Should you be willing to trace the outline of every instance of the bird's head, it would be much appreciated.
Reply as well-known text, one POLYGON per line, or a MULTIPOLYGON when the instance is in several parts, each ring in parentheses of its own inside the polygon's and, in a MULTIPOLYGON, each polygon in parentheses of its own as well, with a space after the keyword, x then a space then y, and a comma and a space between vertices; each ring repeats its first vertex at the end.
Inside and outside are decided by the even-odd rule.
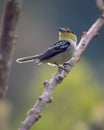
POLYGON ((59 32, 59 40, 66 40, 71 41, 77 43, 77 36, 68 28, 58 28, 59 32))

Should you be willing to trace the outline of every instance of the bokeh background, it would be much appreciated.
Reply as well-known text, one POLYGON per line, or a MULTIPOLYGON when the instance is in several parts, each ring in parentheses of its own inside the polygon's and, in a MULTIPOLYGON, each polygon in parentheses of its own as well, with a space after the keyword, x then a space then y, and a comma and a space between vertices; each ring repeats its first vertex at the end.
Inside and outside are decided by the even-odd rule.
MULTIPOLYGON (((58 27, 69 27, 72 31, 76 33, 79 41, 83 32, 88 30, 88 29, 95 21, 99 16, 99 12, 96 6, 96 1, 94 0, 46 0, 43 1, 39 0, 24 0, 23 6, 21 10, 17 32, 18 36, 18 40, 16 43, 16 48, 14 53, 13 62, 11 69, 10 77, 9 82, 9 88, 7 96, 7 101, 10 107, 9 126, 10 130, 17 130, 21 122, 25 119, 27 111, 31 108, 37 99, 43 91, 43 80, 49 80, 54 72, 56 72, 57 68, 46 65, 39 66, 34 63, 20 64, 16 63, 16 59, 20 57, 37 54, 43 52, 47 48, 54 42, 58 40, 58 27)), ((73 68, 71 72, 65 79, 55 90, 53 94, 54 99, 53 103, 46 106, 42 112, 42 118, 33 126, 31 130, 46 130, 50 129, 51 130, 55 129, 60 130, 104 130, 104 93, 103 95, 104 87, 104 28, 99 32, 99 36, 93 39, 90 43, 86 50, 81 57, 81 61, 73 68)), ((2 22, 2 16, 5 4, 5 0, 0 0, 0 18, 2 22)))

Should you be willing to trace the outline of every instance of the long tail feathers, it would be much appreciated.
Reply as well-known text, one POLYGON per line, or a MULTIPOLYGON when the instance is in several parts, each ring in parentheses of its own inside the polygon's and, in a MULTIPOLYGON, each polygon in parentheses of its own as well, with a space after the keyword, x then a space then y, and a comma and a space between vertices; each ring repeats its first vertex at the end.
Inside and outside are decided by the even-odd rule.
POLYGON ((37 56, 29 56, 27 57, 23 57, 16 60, 16 62, 21 63, 34 62, 35 60, 37 64, 39 61, 39 59, 37 59, 37 56))

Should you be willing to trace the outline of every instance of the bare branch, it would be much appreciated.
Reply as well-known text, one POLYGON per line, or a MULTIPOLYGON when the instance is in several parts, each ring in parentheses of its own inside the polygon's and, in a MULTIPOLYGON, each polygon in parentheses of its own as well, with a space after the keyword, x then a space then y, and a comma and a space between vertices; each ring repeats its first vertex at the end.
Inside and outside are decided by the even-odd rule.
POLYGON ((96 3, 98 8, 101 13, 104 11, 104 4, 103 0, 96 0, 96 3))
POLYGON ((11 66, 12 56, 13 56, 14 44, 16 40, 16 36, 15 33, 17 26, 17 24, 20 12, 20 7, 22 3, 22 0, 6 0, 6 5, 3 18, 2 26, 2 30, 0 40, 0 99, 3 99, 5 97, 8 87, 7 82, 8 84, 9 71, 11 66))
MULTIPOLYGON (((37 101, 33 107, 29 112, 27 115, 26 119, 25 120, 20 126, 19 130, 29 130, 34 123, 41 117, 40 114, 41 111, 46 104, 52 101, 51 95, 56 86, 63 81, 63 80, 67 75, 70 71, 72 67, 76 64, 79 59, 81 55, 88 45, 90 41, 91 40, 97 35, 99 30, 104 26, 104 17, 101 17, 103 16, 104 16, 104 12, 102 9, 102 13, 100 18, 97 19, 97 20, 90 28, 87 32, 83 34, 81 39, 76 49, 75 55, 71 58, 72 59, 67 62, 69 63, 64 66, 66 71, 59 69, 53 76, 49 82, 47 81, 44 82, 44 90, 41 96, 37 101)), ((103 7, 104 7, 103 0, 101 4, 101 0, 97 0, 97 4, 98 8, 103 7)))

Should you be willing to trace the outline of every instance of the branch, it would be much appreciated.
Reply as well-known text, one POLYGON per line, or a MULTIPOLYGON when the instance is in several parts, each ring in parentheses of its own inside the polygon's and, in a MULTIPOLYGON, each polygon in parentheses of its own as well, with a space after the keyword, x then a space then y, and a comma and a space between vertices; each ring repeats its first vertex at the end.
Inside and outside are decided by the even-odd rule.
POLYGON ((20 126, 19 130, 29 130, 36 121, 41 117, 40 113, 45 105, 48 103, 52 102, 52 100, 51 95, 56 86, 63 81, 63 80, 67 75, 70 71, 73 66, 77 63, 81 55, 88 45, 90 41, 91 40, 97 35, 99 30, 104 26, 104 10, 100 9, 101 6, 101 8, 103 7, 104 9, 104 4, 102 0, 97 0, 97 5, 100 11, 102 11, 100 18, 97 19, 97 20, 90 28, 87 32, 83 34, 81 39, 76 49, 75 55, 70 59, 72 60, 69 60, 67 65, 63 66, 65 67, 65 70, 63 70, 59 69, 53 76, 49 82, 47 81, 44 82, 44 90, 42 94, 38 99, 32 109, 29 111, 25 120, 20 126), (100 8, 99 6, 100 4, 100 8))
POLYGON ((16 42, 16 38, 15 31, 16 33, 17 24, 20 12, 20 7, 22 3, 22 0, 6 0, 6 6, 4 12, 3 20, 2 24, 2 28, 0 40, 0 99, 6 98, 5 97, 5 96, 7 92, 8 87, 7 83, 8 85, 9 71, 11 66, 12 56, 13 56, 14 44, 16 42))

